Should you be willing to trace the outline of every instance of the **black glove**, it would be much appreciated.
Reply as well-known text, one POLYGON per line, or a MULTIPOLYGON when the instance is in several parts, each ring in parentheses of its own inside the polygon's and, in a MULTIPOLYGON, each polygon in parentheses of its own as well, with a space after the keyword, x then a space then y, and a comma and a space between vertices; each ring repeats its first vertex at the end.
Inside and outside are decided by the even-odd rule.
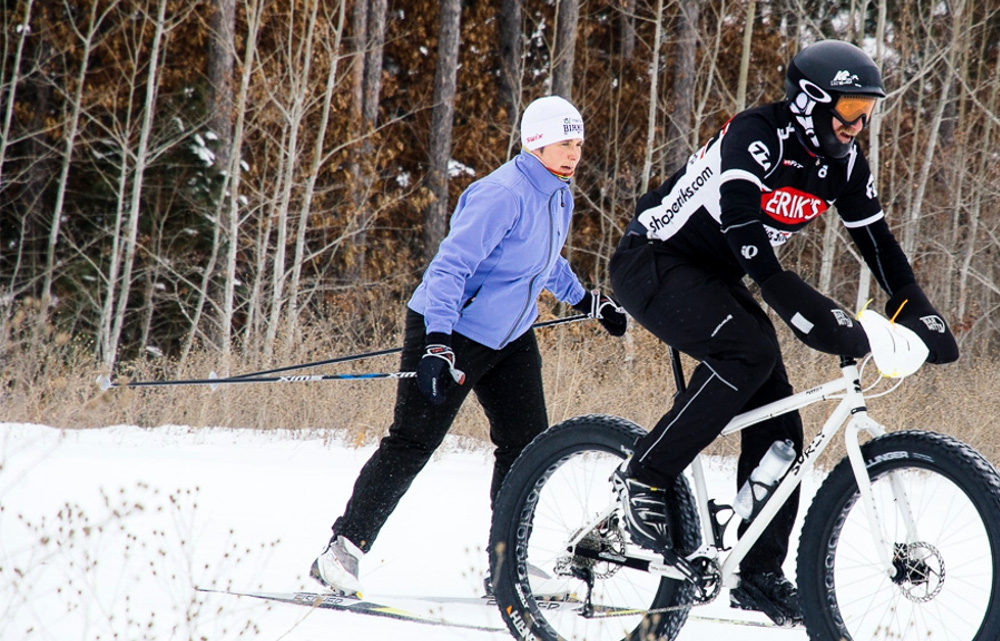
POLYGON ((623 310, 616 301, 605 295, 601 294, 598 289, 591 292, 586 292, 579 302, 573 305, 574 309, 586 314, 590 318, 598 320, 601 324, 612 336, 619 337, 625 334, 627 327, 627 318, 623 310))
POLYGON ((959 356, 959 350, 955 339, 943 318, 930 303, 922 289, 917 284, 910 284, 900 289, 886 304, 886 316, 913 331, 925 343, 929 350, 927 362, 938 364, 954 362, 959 356))
POLYGON ((426 350, 417 367, 417 384, 422 394, 434 405, 439 405, 445 402, 448 391, 453 384, 463 385, 465 378, 464 373, 454 367, 455 363, 455 355, 450 346, 451 338, 448 334, 433 332, 428 334, 425 340, 426 344, 426 350))
POLYGON ((795 272, 781 271, 759 284, 764 299, 803 342, 814 349, 831 354, 858 358, 868 353, 870 349, 867 337, 860 324, 856 322, 834 302, 807 284, 795 272))

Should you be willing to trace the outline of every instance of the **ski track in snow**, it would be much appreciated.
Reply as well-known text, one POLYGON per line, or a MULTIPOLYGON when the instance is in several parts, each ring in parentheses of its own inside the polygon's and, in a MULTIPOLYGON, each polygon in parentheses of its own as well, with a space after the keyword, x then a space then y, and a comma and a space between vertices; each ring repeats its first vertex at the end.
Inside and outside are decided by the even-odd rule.
MULTIPOLYGON (((510 635, 432 626, 195 591, 195 587, 249 591, 321 591, 308 576, 309 565, 326 544, 333 519, 341 513, 357 474, 374 447, 352 448, 321 434, 212 428, 116 426, 85 430, 61 430, 38 425, 0 423, 0 634, 4 641, 128 639, 169 639, 323 641, 344 639, 434 641, 503 641, 510 635)), ((362 560, 361 577, 368 598, 377 602, 379 595, 480 596, 487 563, 485 548, 489 527, 488 491, 492 458, 486 450, 464 448, 451 437, 419 476, 385 526, 371 553, 362 560)), ((690 620, 678 640, 693 641, 719 636, 731 641, 800 641, 806 632, 690 620)), ((412 611, 482 626, 504 626, 497 610, 480 606, 412 602, 412 611)), ((734 492, 732 464, 714 460, 708 467, 710 487, 724 501, 734 492)), ((725 590, 713 604, 692 610, 693 615, 763 621, 763 616, 729 609, 725 590)), ((794 577, 794 552, 785 569, 794 577)))

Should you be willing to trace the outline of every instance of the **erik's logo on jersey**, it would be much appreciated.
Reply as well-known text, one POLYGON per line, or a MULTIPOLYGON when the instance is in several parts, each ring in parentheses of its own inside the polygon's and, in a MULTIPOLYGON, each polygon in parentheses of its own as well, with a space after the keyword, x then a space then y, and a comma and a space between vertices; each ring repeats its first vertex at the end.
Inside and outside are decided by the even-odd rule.
POLYGON ((813 195, 791 187, 783 187, 774 191, 762 194, 761 201, 761 208, 773 219, 784 224, 793 225, 803 224, 820 215, 829 208, 825 201, 813 195))
POLYGON ((858 84, 859 77, 847 70, 841 70, 836 73, 830 84, 831 86, 835 87, 858 84))

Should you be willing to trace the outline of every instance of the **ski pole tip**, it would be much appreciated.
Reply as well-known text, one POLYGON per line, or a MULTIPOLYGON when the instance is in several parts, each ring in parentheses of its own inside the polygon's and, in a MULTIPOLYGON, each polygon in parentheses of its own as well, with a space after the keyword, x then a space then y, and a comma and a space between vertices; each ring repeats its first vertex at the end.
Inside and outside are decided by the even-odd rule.
MULTIPOLYGON (((215 371, 210 371, 209 376, 209 380, 214 380, 219 378, 215 371)), ((210 390, 215 391, 219 388, 219 384, 215 383, 210 383, 210 390)))

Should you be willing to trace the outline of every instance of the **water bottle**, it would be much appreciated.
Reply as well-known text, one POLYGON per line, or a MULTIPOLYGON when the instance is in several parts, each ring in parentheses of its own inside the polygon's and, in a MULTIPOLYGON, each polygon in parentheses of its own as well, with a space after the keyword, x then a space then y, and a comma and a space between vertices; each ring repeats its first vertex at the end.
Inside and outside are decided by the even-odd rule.
POLYGON ((750 521, 756 516, 768 496, 788 470, 796 457, 793 443, 789 440, 774 442, 753 472, 738 492, 733 509, 744 521, 750 521))

